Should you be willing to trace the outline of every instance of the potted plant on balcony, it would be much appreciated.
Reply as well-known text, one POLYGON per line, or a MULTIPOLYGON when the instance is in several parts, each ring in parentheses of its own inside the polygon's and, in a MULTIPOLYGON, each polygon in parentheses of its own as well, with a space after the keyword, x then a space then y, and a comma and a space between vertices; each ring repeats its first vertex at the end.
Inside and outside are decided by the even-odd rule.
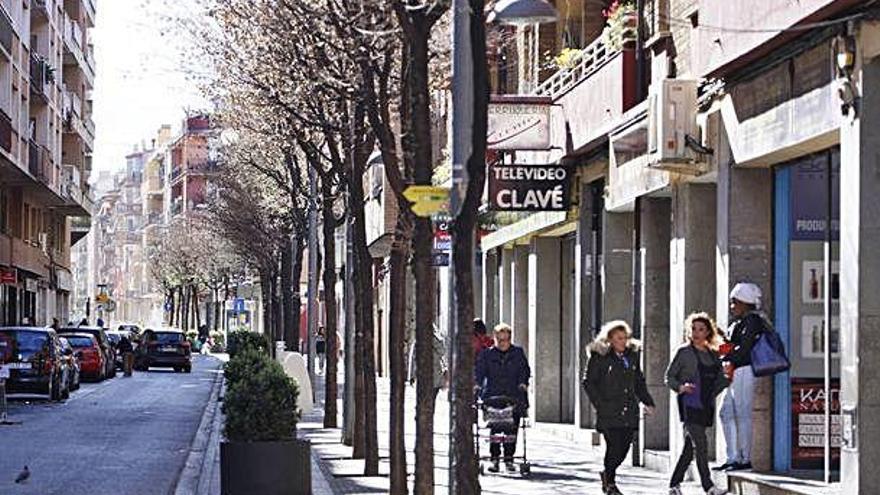
POLYGON ((557 69, 569 69, 575 67, 580 60, 583 49, 567 47, 560 51, 560 52, 553 60, 554 64, 557 69))
POLYGON ((632 47, 637 37, 638 17, 634 0, 613 0, 609 6, 602 11, 603 15, 606 19, 606 26, 603 32, 603 38, 608 48, 612 50, 620 50, 632 47))
POLYGON ((221 494, 226 495, 252 494, 279 495, 311 494, 311 469, 310 442, 296 439, 296 425, 299 419, 299 412, 296 405, 299 391, 296 382, 286 375, 281 366, 260 349, 249 347, 241 350, 226 364, 227 389, 223 405, 225 420, 224 433, 226 440, 221 443, 221 494))

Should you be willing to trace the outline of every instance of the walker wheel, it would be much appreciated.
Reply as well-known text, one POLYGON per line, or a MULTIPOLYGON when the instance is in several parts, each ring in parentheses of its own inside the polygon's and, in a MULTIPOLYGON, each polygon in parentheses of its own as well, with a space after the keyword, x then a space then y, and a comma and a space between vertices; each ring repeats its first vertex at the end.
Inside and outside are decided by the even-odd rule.
POLYGON ((530 473, 530 465, 528 462, 524 462, 520 464, 520 473, 525 476, 529 475, 530 473))
POLYGON ((483 463, 481 462, 479 466, 479 472, 481 476, 484 476, 485 474, 485 467, 483 463))

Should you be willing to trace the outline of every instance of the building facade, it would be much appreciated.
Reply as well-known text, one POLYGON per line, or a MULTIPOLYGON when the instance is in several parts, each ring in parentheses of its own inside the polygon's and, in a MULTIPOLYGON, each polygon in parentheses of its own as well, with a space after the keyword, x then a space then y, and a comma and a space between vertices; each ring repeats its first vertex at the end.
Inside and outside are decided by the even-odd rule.
MULTIPOLYGON (((632 322, 644 345, 642 357, 650 390, 663 413, 646 421, 633 460, 667 471, 682 446, 676 403, 663 383, 666 364, 683 339, 684 316, 700 309, 714 314, 721 328, 728 326, 728 291, 739 281, 756 282, 764 292, 762 308, 786 343, 793 366, 788 373, 758 380, 755 408, 753 463, 758 471, 822 473, 823 459, 825 286, 831 311, 832 462, 843 493, 871 493, 877 477, 864 460, 873 456, 877 429, 867 419, 880 404, 872 382, 875 315, 878 305, 869 295, 880 281, 870 250, 877 241, 871 197, 878 185, 873 166, 874 128, 869 122, 878 115, 871 90, 876 71, 880 28, 863 2, 818 0, 793 5, 785 1, 723 2, 695 0, 647 0, 641 41, 610 17, 604 28, 591 22, 601 16, 601 2, 555 2, 561 16, 557 23, 507 33, 496 45, 495 91, 546 98, 550 145, 544 150, 500 151, 505 164, 562 164, 574 171, 570 210, 507 214, 482 241, 482 316, 488 324, 512 323, 515 341, 526 349, 533 371, 530 414, 534 420, 586 431, 594 426, 594 413, 579 383, 587 361, 585 349, 604 321, 619 318, 632 322), (547 70, 547 54, 556 61, 556 70, 547 70)), ((719 430, 713 434, 712 454, 722 458, 725 444, 719 430)), ((730 482, 741 489, 759 482, 731 474, 730 482)))
POLYGON ((26 323, 42 325, 51 323, 54 317, 66 322, 70 312, 70 293, 74 286, 71 268, 71 246, 81 240, 93 208, 92 194, 88 185, 95 128, 92 120, 91 95, 95 74, 95 65, 88 30, 95 25, 95 12, 92 0, 62 2, 55 0, 19 2, 6 0, 0 3, 0 258, 2 321, 7 325, 26 323))

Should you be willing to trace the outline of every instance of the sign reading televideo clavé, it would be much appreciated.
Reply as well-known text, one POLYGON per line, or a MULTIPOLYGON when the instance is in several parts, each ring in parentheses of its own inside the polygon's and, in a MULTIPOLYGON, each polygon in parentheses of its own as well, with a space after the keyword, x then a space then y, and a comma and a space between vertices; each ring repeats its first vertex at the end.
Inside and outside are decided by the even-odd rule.
POLYGON ((490 209, 496 211, 567 211, 571 205, 570 190, 572 167, 557 165, 522 165, 496 164, 490 166, 488 181, 490 209))

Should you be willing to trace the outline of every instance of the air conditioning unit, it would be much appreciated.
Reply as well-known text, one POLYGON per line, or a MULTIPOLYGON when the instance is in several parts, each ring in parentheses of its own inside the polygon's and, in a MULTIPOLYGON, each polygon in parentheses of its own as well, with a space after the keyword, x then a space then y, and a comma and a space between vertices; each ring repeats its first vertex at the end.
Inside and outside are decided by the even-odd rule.
POLYGON ((687 145, 688 137, 694 142, 698 141, 699 131, 696 120, 697 112, 697 81, 685 79, 665 79, 650 86, 648 116, 649 121, 648 136, 648 144, 649 166, 657 169, 697 175, 705 172, 707 168, 705 156, 687 145))

